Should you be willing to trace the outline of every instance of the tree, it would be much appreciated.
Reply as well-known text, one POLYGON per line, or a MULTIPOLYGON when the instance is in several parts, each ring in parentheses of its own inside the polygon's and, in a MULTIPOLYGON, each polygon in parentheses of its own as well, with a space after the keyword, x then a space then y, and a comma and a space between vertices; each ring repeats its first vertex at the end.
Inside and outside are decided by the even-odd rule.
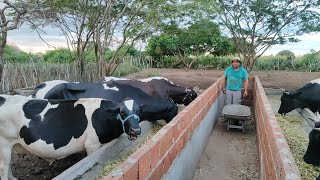
POLYGON ((208 21, 200 20, 194 22, 188 27, 184 28, 180 28, 176 25, 172 24, 168 26, 163 29, 163 33, 150 39, 147 46, 147 51, 154 59, 159 60, 163 56, 169 55, 170 56, 174 56, 187 67, 191 67, 192 63, 198 59, 199 55, 203 54, 207 51, 213 49, 212 54, 220 56, 235 52, 231 41, 227 38, 221 35, 219 26, 215 23, 208 21), (193 55, 194 57, 189 63, 188 55, 193 55))
POLYGON ((13 3, 13 2, 7 0, 3 0, 0 4, 2 8, 0 10, 0 82, 2 79, 2 74, 4 66, 4 61, 3 57, 4 53, 4 49, 6 45, 7 41, 7 37, 8 31, 12 30, 17 29, 20 24, 20 20, 28 11, 28 5, 22 1, 17 2, 13 3))
POLYGON ((174 6, 174 1, 162 0, 149 1, 147 0, 111 0, 105 2, 105 7, 101 14, 102 19, 94 33, 94 39, 96 50, 99 60, 100 67, 99 71, 99 75, 111 75, 123 60, 125 56, 130 49, 139 39, 143 39, 157 30, 160 24, 166 19, 165 13, 158 13, 165 11, 170 11, 169 7, 174 6), (104 55, 108 48, 113 48, 115 49, 112 58, 106 62, 104 55), (118 59, 116 58, 123 48, 124 52, 123 55, 118 59))
MULTIPOLYGON (((101 13, 103 7, 101 4, 103 0, 54 0, 56 1, 48 0, 42 0, 38 2, 41 6, 42 10, 37 13, 33 13, 28 19, 32 26, 37 32, 42 31, 40 27, 47 26, 52 26, 59 29, 66 39, 71 53, 73 53, 74 59, 77 65, 77 69, 79 76, 79 80, 83 79, 85 71, 84 67, 86 62, 87 55, 93 50, 92 41, 93 34, 98 24, 100 19, 99 17, 101 13)), ((73 58, 69 59, 73 61, 73 58)), ((40 37, 40 33, 38 33, 40 37)))
POLYGON ((283 50, 279 52, 275 55, 278 56, 285 56, 290 58, 293 59, 295 58, 295 55, 292 51, 288 50, 283 50))
POLYGON ((250 72, 256 61, 267 49, 276 44, 283 44, 287 42, 297 42, 298 40, 294 36, 320 30, 319 22, 320 18, 319 11, 315 11, 319 6, 320 1, 314 0, 258 0, 254 1, 250 0, 219 0, 217 12, 219 13, 219 19, 222 25, 228 30, 233 39, 237 52, 243 56, 244 60, 243 66, 250 72))

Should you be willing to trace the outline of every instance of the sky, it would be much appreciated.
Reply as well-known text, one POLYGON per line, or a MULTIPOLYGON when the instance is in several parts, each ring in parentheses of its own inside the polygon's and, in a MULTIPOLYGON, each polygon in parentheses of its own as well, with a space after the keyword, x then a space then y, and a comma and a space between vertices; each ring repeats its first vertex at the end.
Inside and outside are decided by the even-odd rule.
MULTIPOLYGON (((49 28, 44 29, 47 34, 42 34, 43 39, 53 47, 49 46, 41 40, 36 32, 31 30, 27 26, 23 26, 18 29, 9 31, 8 36, 8 44, 13 45, 11 44, 18 46, 22 50, 26 52, 30 52, 35 53, 44 52, 48 50, 52 50, 55 48, 66 47, 66 42, 63 35, 57 29, 49 28)), ((284 45, 274 45, 263 54, 265 55, 273 55, 277 54, 280 50, 289 50, 293 52, 297 56, 309 53, 311 49, 318 51, 320 51, 320 33, 315 33, 311 34, 305 34, 301 36, 297 36, 301 41, 297 43, 288 43, 284 45)))

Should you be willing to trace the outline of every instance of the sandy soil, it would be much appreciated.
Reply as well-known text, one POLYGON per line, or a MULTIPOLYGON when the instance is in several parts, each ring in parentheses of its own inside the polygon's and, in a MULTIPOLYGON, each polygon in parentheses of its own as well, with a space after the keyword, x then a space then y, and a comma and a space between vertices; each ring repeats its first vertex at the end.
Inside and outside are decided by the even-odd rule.
MULTIPOLYGON (((207 162, 209 166, 215 168, 208 170, 199 167, 204 170, 200 170, 194 174, 196 179, 201 175, 205 175, 209 179, 221 179, 213 177, 229 177, 233 179, 246 179, 250 178, 255 180, 257 169, 252 165, 256 163, 256 149, 254 144, 256 135, 254 129, 244 134, 240 132, 234 132, 226 133, 223 125, 218 123, 213 133, 215 137, 210 139, 204 154, 220 155, 225 152, 229 155, 220 156, 216 156, 214 160, 202 158, 204 167, 207 162), (214 176, 208 176, 207 170, 208 171, 214 176)), ((50 163, 34 156, 26 156, 23 158, 13 153, 12 168, 14 176, 20 179, 44 180, 51 179, 62 172, 66 169, 82 159, 86 155, 84 154, 76 155, 50 163)), ((201 89, 206 89, 220 77, 223 75, 223 70, 197 70, 175 69, 147 69, 140 72, 127 76, 131 78, 143 78, 155 76, 163 76, 168 78, 175 83, 182 86, 191 87, 197 86, 201 89)), ((288 72, 268 71, 266 72, 254 72, 250 75, 258 75, 264 87, 279 87, 288 89, 292 89, 300 87, 305 83, 313 79, 320 78, 320 73, 298 72, 288 72)))

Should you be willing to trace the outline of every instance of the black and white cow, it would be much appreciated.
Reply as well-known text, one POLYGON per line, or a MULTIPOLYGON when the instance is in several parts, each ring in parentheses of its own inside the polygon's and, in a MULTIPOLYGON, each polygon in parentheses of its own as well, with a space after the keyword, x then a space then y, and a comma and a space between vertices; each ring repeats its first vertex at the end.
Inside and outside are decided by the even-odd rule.
POLYGON ((320 118, 319 111, 320 113, 320 79, 316 79, 311 81, 304 86, 296 90, 291 92, 285 91, 284 92, 281 98, 281 103, 280 107, 278 111, 279 114, 285 114, 297 108, 308 108, 313 112, 320 118))
POLYGON ((308 148, 304 156, 304 161, 309 164, 315 165, 316 166, 320 166, 320 123, 316 121, 315 126, 309 134, 309 141, 308 148))
POLYGON ((15 96, 1 95, 0 98, 0 174, 1 180, 14 179, 10 168, 11 154, 13 149, 22 154, 32 154, 45 159, 60 159, 78 152, 85 151, 89 154, 101 147, 102 144, 107 143, 118 137, 125 132, 128 136, 130 140, 134 140, 141 131, 139 124, 139 117, 134 113, 140 109, 132 99, 126 99, 121 103, 96 98, 73 100, 46 100, 16 95, 15 96))
POLYGON ((98 80, 99 83, 107 83, 111 81, 116 81, 121 84, 128 84, 132 86, 136 87, 142 90, 146 93, 154 97, 163 99, 170 98, 177 104, 183 104, 187 106, 189 104, 197 97, 197 93, 191 88, 188 88, 177 85, 172 82, 166 78, 164 77, 154 77, 143 79, 134 80, 130 79, 113 77, 104 77, 98 80))
POLYGON ((91 98, 100 98, 109 100, 117 102, 121 102, 127 97, 132 98, 138 105, 140 109, 138 114, 141 120, 148 120, 153 121, 163 119, 167 122, 171 121, 175 116, 177 114, 178 108, 175 104, 171 99, 158 99, 151 96, 147 94, 140 89, 130 85, 118 83, 117 81, 111 81, 107 83, 64 83, 57 81, 57 85, 53 86, 51 81, 40 84, 36 87, 32 97, 43 99, 68 99, 91 98), (46 84, 51 84, 49 89, 46 84))
MULTIPOLYGON (((306 163, 311 164, 315 166, 320 166, 320 122, 316 122, 315 125, 315 126, 311 132, 309 134, 309 142, 307 150, 303 158, 306 163)), ((320 174, 317 179, 318 180, 320 180, 320 174)))

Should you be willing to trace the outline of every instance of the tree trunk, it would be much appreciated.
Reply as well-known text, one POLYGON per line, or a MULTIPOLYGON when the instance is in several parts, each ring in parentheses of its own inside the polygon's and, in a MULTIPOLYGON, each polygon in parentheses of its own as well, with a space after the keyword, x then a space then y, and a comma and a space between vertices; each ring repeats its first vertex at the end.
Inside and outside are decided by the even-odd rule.
POLYGON ((2 81, 3 77, 3 73, 4 65, 5 61, 3 57, 4 53, 4 49, 6 45, 7 36, 7 32, 2 32, 1 36, 0 39, 1 37, 0 48, 0 93, 4 93, 2 91, 3 88, 2 87, 3 82, 2 81))

